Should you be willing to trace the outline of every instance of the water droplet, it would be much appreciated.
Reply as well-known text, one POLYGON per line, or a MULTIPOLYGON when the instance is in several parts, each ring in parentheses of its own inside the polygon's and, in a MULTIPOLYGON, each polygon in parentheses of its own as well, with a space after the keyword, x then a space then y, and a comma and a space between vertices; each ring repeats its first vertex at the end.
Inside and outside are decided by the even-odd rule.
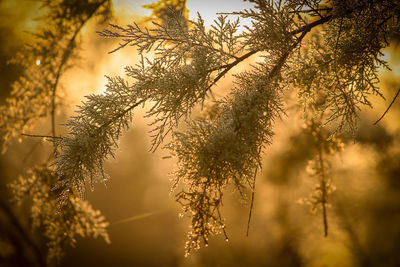
POLYGON ((228 242, 229 240, 230 239, 226 238, 225 241, 228 242))
POLYGON ((37 66, 41 64, 41 62, 38 58, 38 60, 36 60, 36 64, 37 66))

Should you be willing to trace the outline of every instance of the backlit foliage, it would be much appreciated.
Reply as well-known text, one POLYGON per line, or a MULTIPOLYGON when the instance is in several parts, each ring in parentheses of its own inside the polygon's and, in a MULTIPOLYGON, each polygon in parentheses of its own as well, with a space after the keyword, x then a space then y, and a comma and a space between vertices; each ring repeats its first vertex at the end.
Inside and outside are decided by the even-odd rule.
MULTIPOLYGON (((355 131, 358 111, 362 104, 370 105, 367 97, 371 94, 380 94, 378 86, 377 66, 386 64, 380 57, 382 48, 388 45, 391 33, 399 29, 398 18, 399 5, 390 1, 254 1, 256 8, 235 13, 241 17, 252 19, 252 25, 242 33, 237 32, 239 21, 230 22, 225 15, 221 15, 210 29, 206 29, 200 14, 197 21, 188 21, 188 28, 182 21, 182 13, 176 13, 168 19, 175 23, 154 24, 153 28, 142 28, 135 24, 124 27, 112 25, 112 30, 104 30, 100 35, 120 39, 120 44, 115 51, 127 45, 136 46, 143 59, 134 67, 126 67, 126 74, 131 80, 131 84, 119 77, 110 79, 106 96, 91 96, 74 118, 68 122, 70 134, 58 143, 63 149, 56 162, 59 178, 58 188, 64 188, 60 200, 66 199, 70 190, 82 191, 85 180, 93 181, 93 174, 103 173, 102 163, 116 147, 115 141, 120 134, 121 126, 127 126, 133 108, 145 101, 153 103, 147 115, 155 118, 153 133, 153 149, 163 142, 165 135, 173 130, 173 141, 166 145, 178 159, 175 184, 183 183, 183 188, 176 196, 177 200, 191 218, 191 225, 186 246, 186 254, 200 247, 200 242, 208 243, 209 236, 225 230, 225 224, 220 211, 224 190, 229 183, 240 192, 245 188, 251 188, 257 171, 261 166, 261 154, 265 146, 271 142, 274 120, 284 113, 283 97, 288 89, 297 90, 306 107, 323 96, 324 102, 316 112, 328 114, 314 131, 318 134, 322 125, 332 122, 335 129, 331 136, 320 136, 316 142, 323 146, 325 138, 332 138, 345 128, 355 131), (240 62, 256 53, 261 57, 249 70, 235 76, 231 91, 226 98, 219 101, 219 112, 214 119, 190 120, 190 113, 196 104, 201 104, 211 95, 213 86, 227 73, 240 62), (182 119, 186 119, 189 128, 186 132, 174 131, 182 119), (153 57, 146 57, 145 52, 154 51, 153 57)), ((329 184, 328 180, 322 179, 316 200, 325 210, 329 184)), ((321 152, 314 168, 318 176, 325 177, 324 164, 321 152)))
POLYGON ((21 177, 10 185, 11 190, 14 196, 14 199, 19 205, 27 201, 31 201, 30 212, 33 230, 43 231, 42 235, 46 239, 48 248, 47 260, 48 264, 58 262, 64 254, 66 246, 75 246, 77 241, 77 236, 85 237, 90 236, 95 238, 101 236, 108 243, 110 242, 108 234, 106 229, 108 224, 98 210, 94 210, 88 202, 77 197, 71 195, 62 211, 57 212, 59 206, 57 200, 58 193, 51 191, 49 185, 53 184, 56 178, 53 171, 44 166, 33 169, 25 178, 21 177))
MULTIPOLYGON (((49 119, 51 127, 50 131, 41 136, 50 141, 56 139, 56 113, 63 106, 62 91, 63 87, 61 80, 66 71, 75 65, 79 56, 80 33, 89 20, 96 19, 99 23, 103 23, 110 17, 112 1, 108 0, 91 0, 87 1, 77 0, 50 1, 46 0, 41 2, 41 8, 45 13, 40 19, 40 29, 36 31, 18 54, 12 60, 15 64, 21 65, 24 70, 20 78, 12 85, 13 89, 6 105, 0 108, 0 132, 2 136, 2 148, 4 153, 13 137, 21 138, 21 134, 29 133, 34 126, 38 125, 38 119, 49 119)), ((47 165, 51 162, 47 161, 45 166, 36 166, 9 186, 17 203, 28 203, 30 210, 30 218, 33 232, 40 235, 46 244, 48 249, 46 255, 48 265, 53 265, 61 259, 67 246, 75 246, 77 236, 89 236, 94 237, 101 236, 109 243, 109 239, 106 229, 108 224, 100 212, 93 209, 88 202, 78 197, 75 193, 69 195, 65 202, 65 207, 61 212, 57 200, 58 192, 51 189, 57 180, 53 169, 47 165)), ((39 258, 37 264, 43 265, 39 258)), ((53 151, 57 152, 56 146, 53 151)))
POLYGON ((316 177, 314 191, 310 193, 308 197, 299 200, 300 203, 304 203, 311 206, 311 212, 315 213, 321 209, 324 228, 324 235, 328 236, 328 215, 327 208, 330 206, 329 201, 330 196, 335 189, 333 182, 330 165, 330 157, 343 150, 344 144, 337 136, 329 138, 332 134, 325 128, 321 127, 321 116, 318 118, 312 118, 306 123, 304 131, 312 134, 315 154, 309 162, 306 168, 307 173, 312 177, 316 177))
MULTIPOLYGON (((141 62, 135 67, 126 67, 126 73, 132 80, 131 84, 118 77, 109 81, 108 89, 111 93, 109 108, 112 112, 106 115, 99 102, 89 99, 76 118, 69 121, 70 133, 60 144, 64 148, 56 163, 64 192, 74 188, 83 189, 81 181, 102 170, 102 161, 116 148, 114 140, 119 134, 121 125, 127 125, 132 108, 145 101, 153 103, 147 115, 156 118, 154 123, 153 150, 162 142, 165 135, 177 127, 182 117, 188 121, 189 130, 185 132, 175 131, 172 135, 174 140, 167 146, 178 159, 175 184, 184 182, 184 189, 175 196, 192 219, 186 247, 186 253, 199 247, 202 240, 206 245, 210 235, 224 231, 224 223, 220 211, 224 189, 229 184, 233 184, 239 192, 253 184, 257 171, 260 167, 262 148, 272 140, 274 119, 282 115, 284 108, 281 99, 288 88, 297 89, 307 109, 307 104, 317 101, 321 94, 325 99, 317 113, 325 112, 329 118, 321 124, 334 122, 335 129, 330 138, 347 127, 354 132, 361 103, 369 106, 368 94, 380 94, 378 86, 377 66, 386 64, 380 57, 382 48, 387 46, 391 33, 399 29, 398 18, 399 5, 390 1, 254 1, 256 8, 235 13, 243 18, 252 18, 252 25, 241 34, 236 31, 240 20, 231 22, 222 14, 210 29, 206 29, 200 15, 196 21, 190 21, 187 29, 182 22, 182 13, 177 13, 168 18, 176 23, 155 24, 152 29, 142 28, 135 24, 124 27, 112 25, 113 30, 104 30, 101 35, 123 40, 117 50, 127 45, 136 46, 143 56, 141 62), (212 87, 232 68, 246 58, 257 53, 261 55, 260 60, 247 71, 235 76, 235 82, 231 93, 219 102, 221 112, 212 120, 189 120, 189 115, 195 104, 202 103, 211 93, 212 87), (75 158, 72 149, 88 152, 82 157, 90 159, 75 158), (105 128, 116 129, 118 135, 106 134, 101 130, 105 128), (143 54, 154 50, 154 56, 150 59, 143 54), (80 169, 85 169, 90 175, 81 175, 80 169), (87 109, 100 111, 88 113, 87 109)), ((322 181, 315 205, 322 202, 325 210, 328 190, 328 180, 322 181)), ((314 165, 314 169, 319 176, 325 176, 323 159, 320 152, 319 160, 323 163, 314 165)), ((319 137, 316 143, 323 143, 327 136, 319 137)), ((61 199, 68 195, 62 194, 61 199)))
POLYGON ((152 10, 152 15, 145 20, 150 21, 159 21, 163 24, 170 23, 175 23, 175 21, 169 19, 174 16, 175 16, 175 12, 181 14, 179 23, 186 28, 187 26, 188 11, 186 8, 186 0, 172 0, 168 1, 166 0, 162 0, 148 5, 145 5, 142 7, 152 10))
POLYGON ((0 124, 0 129, 2 136, 2 151, 5 152, 6 147, 13 137, 20 137, 21 133, 27 132, 41 118, 51 117, 52 128, 50 132, 55 135, 55 110, 63 103, 59 92, 62 87, 60 80, 64 73, 75 64, 72 59, 78 56, 79 33, 88 20, 95 16, 104 21, 110 16, 111 0, 105 0, 71 0, 55 1, 47 0, 42 2, 42 9, 46 11, 46 15, 42 18, 43 27, 40 31, 32 33, 33 37, 30 43, 25 44, 24 49, 19 52, 12 61, 24 69, 23 75, 13 84, 13 90, 5 105, 0 108, 1 119, 0 124))
MULTIPOLYGON (((223 66, 236 57, 231 55, 241 49, 232 47, 226 51, 213 47, 214 40, 229 38, 222 34, 226 31, 233 33, 237 27, 237 23, 227 23, 225 17, 221 17, 219 26, 212 30, 207 32, 201 17, 192 30, 186 31, 184 27, 177 26, 155 24, 156 28, 150 31, 135 24, 124 28, 112 26, 120 32, 103 31, 101 35, 110 37, 125 38, 120 48, 128 44, 137 46, 140 52, 149 51, 154 46, 159 54, 152 60, 144 58, 134 67, 126 67, 126 74, 135 80, 131 85, 120 77, 110 78, 105 95, 94 95, 88 96, 88 100, 81 106, 77 116, 65 123, 70 130, 68 135, 56 143, 63 149, 55 162, 56 170, 60 178, 55 188, 62 188, 61 203, 68 197, 68 192, 74 190, 83 193, 85 182, 93 183, 97 179, 106 180, 102 164, 107 157, 112 156, 119 137, 123 130, 127 128, 133 115, 132 110, 146 101, 150 101, 154 103, 148 112, 148 116, 155 117, 153 135, 153 149, 157 148, 162 142, 166 134, 176 127, 181 118, 188 118, 193 107, 199 102, 203 102, 211 87, 218 78, 209 71, 210 67, 215 69, 216 75, 222 76, 223 66)), ((180 21, 181 12, 171 19, 180 21)))
MULTIPOLYGON (((400 5, 399 1, 375 0, 339 0, 335 1, 307 0, 253 0, 254 8, 229 14, 221 14, 210 27, 206 27, 200 13, 195 21, 188 21, 185 8, 177 8, 174 13, 167 5, 153 5, 155 15, 162 16, 161 21, 145 27, 135 24, 124 26, 112 25, 98 34, 104 37, 119 39, 119 43, 112 53, 127 46, 135 47, 142 58, 136 65, 125 67, 126 77, 110 77, 104 95, 89 95, 66 125, 69 131, 66 136, 52 140, 61 149, 53 164, 57 178, 53 190, 59 194, 60 209, 67 210, 76 194, 83 196, 85 185, 108 180, 103 168, 103 162, 114 155, 120 135, 130 127, 134 109, 146 103, 150 106, 146 116, 152 118, 152 152, 163 144, 178 161, 173 189, 177 192, 175 197, 191 220, 186 247, 186 256, 202 244, 208 245, 210 235, 224 233, 227 240, 226 225, 222 212, 223 197, 227 187, 234 188, 244 199, 248 190, 254 191, 256 173, 262 168, 261 159, 272 139, 275 119, 284 119, 286 107, 284 101, 291 92, 297 93, 306 116, 306 123, 315 138, 316 154, 310 165, 313 175, 319 177, 318 187, 308 200, 313 207, 322 207, 325 229, 327 235, 326 208, 331 187, 326 156, 342 149, 338 134, 348 129, 353 135, 357 127, 358 112, 364 106, 370 106, 369 95, 381 95, 377 68, 387 64, 380 56, 394 34, 400 31, 400 5), (245 60, 251 57, 257 61, 244 71, 235 75, 224 97, 216 100, 212 92, 223 77, 245 60), (215 110, 208 115, 193 119, 192 111, 209 100, 214 101, 215 110), (251 19, 251 24, 242 32, 238 31, 241 17, 251 19), (168 134, 173 138, 169 143, 164 140, 168 134), (183 124, 186 130, 178 127, 183 124)), ((162 1, 180 6, 184 1, 162 1)), ((18 107, 13 101, 9 105, 18 107)))
POLYGON ((279 98, 275 88, 262 87, 262 85, 273 83, 267 76, 261 67, 256 73, 243 73, 237 76, 237 84, 231 95, 222 101, 219 114, 214 120, 196 120, 190 124, 190 129, 186 132, 174 132, 174 140, 169 147, 173 150, 172 154, 178 158, 178 167, 175 184, 181 180, 188 186, 176 195, 177 201, 182 204, 184 211, 191 215, 192 222, 186 247, 188 252, 194 248, 198 248, 201 240, 208 244, 208 235, 219 232, 225 228, 220 211, 224 189, 229 184, 233 184, 240 194, 244 196, 243 190, 253 184, 257 170, 261 167, 261 156, 260 151, 263 146, 270 143, 273 132, 270 130, 274 120, 279 114, 280 108, 279 98))

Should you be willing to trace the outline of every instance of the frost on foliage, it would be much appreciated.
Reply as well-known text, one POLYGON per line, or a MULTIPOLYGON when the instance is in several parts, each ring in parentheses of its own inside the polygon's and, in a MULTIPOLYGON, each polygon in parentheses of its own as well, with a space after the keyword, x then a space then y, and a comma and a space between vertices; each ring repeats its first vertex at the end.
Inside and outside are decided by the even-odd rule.
POLYGON ((333 1, 333 16, 339 16, 329 21, 323 31, 309 40, 303 48, 302 59, 298 68, 295 83, 304 102, 310 102, 317 96, 324 96, 324 104, 319 106, 319 113, 325 112, 327 116, 323 124, 332 122, 336 123, 336 129, 332 134, 340 133, 347 128, 354 135, 357 127, 358 113, 363 105, 372 107, 369 99, 370 95, 378 95, 383 97, 379 89, 378 66, 389 68, 383 57, 382 49, 388 46, 392 34, 400 30, 399 25, 393 17, 398 17, 400 5, 389 1, 379 1, 379 3, 367 3, 363 1, 333 1))
POLYGON ((252 186, 257 169, 261 167, 261 150, 264 145, 270 143, 273 134, 272 127, 274 119, 279 116, 280 108, 278 89, 271 79, 261 71, 252 73, 243 73, 237 77, 237 86, 230 95, 220 105, 219 112, 215 119, 211 120, 200 119, 191 123, 188 132, 174 132, 174 140, 169 146, 173 153, 178 159, 178 168, 175 174, 176 178, 174 184, 178 185, 181 180, 185 187, 175 195, 177 200, 183 207, 183 211, 191 217, 191 227, 186 244, 186 255, 194 249, 198 249, 201 241, 207 246, 209 236, 224 231, 226 237, 223 219, 220 212, 224 190, 228 184, 232 184, 237 191, 244 197, 243 189, 252 186))
POLYGON ((104 95, 92 95, 86 96, 87 100, 80 108, 78 114, 65 123, 69 130, 69 134, 61 139, 56 141, 58 146, 61 148, 61 152, 53 164, 56 168, 57 182, 51 190, 60 190, 60 206, 63 206, 69 198, 69 195, 77 192, 81 199, 87 182, 93 187, 94 183, 99 181, 106 182, 107 176, 103 169, 103 162, 108 157, 113 157, 115 148, 118 146, 118 140, 124 129, 126 129, 131 120, 133 107, 137 106, 141 102, 136 102, 136 97, 132 95, 129 85, 118 78, 110 79, 108 88, 104 95))
POLYGON ((214 82, 215 76, 221 72, 220 67, 233 57, 230 53, 238 52, 237 45, 217 49, 213 46, 214 41, 223 44, 224 40, 229 39, 231 44, 236 44, 234 33, 238 27, 237 23, 227 22, 225 17, 221 16, 217 25, 212 30, 206 31, 202 19, 194 23, 194 28, 186 32, 183 27, 170 28, 156 24, 156 30, 143 29, 136 25, 125 28, 113 26, 122 33, 105 31, 101 34, 111 37, 124 37, 124 42, 139 46, 139 50, 147 50, 155 46, 156 56, 151 60, 143 56, 138 65, 126 67, 126 75, 134 80, 130 84, 120 77, 110 78, 105 95, 90 95, 77 112, 76 116, 70 119, 66 124, 70 133, 57 142, 62 151, 54 162, 58 180, 53 190, 61 189, 60 204, 64 204, 72 190, 76 190, 82 196, 87 182, 92 186, 94 182, 108 180, 103 168, 103 161, 113 155, 114 151, 118 144, 118 140, 124 130, 128 128, 132 115, 132 109, 147 101, 153 104, 146 115, 155 118, 153 122, 153 149, 162 143, 164 136, 178 125, 179 120, 183 117, 188 117, 193 107, 204 100, 214 82), (227 29, 231 34, 227 36, 221 34, 227 29))
POLYGON ((19 205, 26 201, 31 201, 30 211, 30 215, 32 222, 32 228, 40 231, 42 236, 46 239, 48 249, 47 260, 49 264, 53 264, 61 259, 67 246, 75 247, 78 236, 85 237, 101 237, 108 243, 110 242, 108 234, 106 229, 108 225, 104 218, 98 210, 94 210, 88 202, 80 199, 76 196, 70 195, 66 202, 64 209, 60 213, 57 198, 57 194, 50 190, 50 185, 54 182, 55 178, 54 173, 46 167, 37 167, 29 172, 28 177, 21 177, 10 185, 10 188, 13 193, 14 199, 19 205))
MULTIPOLYGON (((242 34, 237 33, 239 19, 233 22, 227 20, 227 16, 220 16, 208 30, 199 14, 197 21, 184 21, 184 12, 171 13, 161 24, 154 22, 150 28, 135 24, 124 27, 111 24, 111 29, 103 30, 99 35, 121 41, 112 53, 127 46, 134 46, 142 57, 139 64, 125 68, 130 83, 119 77, 110 78, 105 95, 91 95, 78 111, 76 116, 66 123, 70 133, 60 141, 55 140, 62 150, 54 163, 58 178, 55 190, 60 190, 61 205, 67 203, 70 194, 77 192, 81 195, 87 182, 104 181, 107 177, 103 170, 103 162, 107 157, 112 156, 122 132, 129 127, 133 109, 143 103, 150 104, 147 115, 153 119, 152 144, 153 151, 163 142, 166 135, 172 131, 173 141, 166 145, 178 159, 175 187, 183 186, 175 197, 192 219, 186 247, 186 254, 198 248, 201 242, 208 243, 208 236, 225 231, 225 223, 220 211, 225 187, 231 185, 243 195, 243 188, 254 188, 255 174, 261 166, 261 152, 263 147, 271 142, 273 121, 284 112, 281 102, 288 90, 296 90, 303 101, 305 110, 311 105, 318 104, 315 117, 324 113, 324 120, 318 123, 319 129, 329 122, 335 130, 329 138, 333 142, 336 133, 348 128, 354 133, 358 111, 362 105, 371 105, 367 98, 372 94, 379 95, 377 67, 386 63, 378 57, 393 33, 399 31, 400 5, 395 1, 299 1, 295 0, 279 1, 254 0, 255 8, 233 13, 253 21, 242 34), (192 121, 190 116, 193 108, 204 103, 212 94, 213 86, 235 66, 256 53, 262 63, 255 64, 246 71, 236 75, 233 88, 219 104, 215 114, 192 121), (176 132, 176 128, 184 118, 190 128, 184 132, 176 132)), ((319 175, 325 163, 319 158, 322 164, 313 166, 319 175)))

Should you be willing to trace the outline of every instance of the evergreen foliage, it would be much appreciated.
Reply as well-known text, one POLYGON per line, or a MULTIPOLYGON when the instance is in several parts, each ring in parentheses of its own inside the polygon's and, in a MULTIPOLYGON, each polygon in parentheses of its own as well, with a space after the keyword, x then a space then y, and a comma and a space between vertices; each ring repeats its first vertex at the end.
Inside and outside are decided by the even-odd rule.
MULTIPOLYGON (((163 144, 178 160, 173 189, 177 192, 175 197, 191 220, 186 246, 186 256, 202 244, 208 245, 209 236, 223 232, 228 241, 225 224, 221 209, 226 188, 231 185, 245 200, 250 189, 254 194, 256 173, 261 169, 261 156, 272 141, 274 121, 285 116, 285 97, 292 92, 296 92, 300 100, 306 122, 315 137, 316 154, 311 163, 312 174, 320 178, 319 184, 307 203, 322 208, 326 235, 328 229, 326 212, 328 196, 332 189, 326 156, 341 150, 342 144, 337 135, 348 129, 353 134, 357 127, 358 112, 364 106, 370 106, 369 95, 383 96, 378 86, 378 67, 388 67, 382 57, 382 50, 400 30, 400 5, 399 1, 375 0, 284 0, 253 0, 254 8, 228 14, 221 14, 210 28, 206 27, 200 13, 195 21, 190 21, 184 8, 177 8, 178 12, 174 12, 169 8, 162 22, 153 22, 151 29, 134 24, 124 27, 116 25, 99 33, 102 37, 117 38, 120 42, 113 53, 127 46, 134 46, 142 57, 139 63, 125 68, 127 78, 109 76, 105 94, 89 95, 66 125, 69 134, 58 138, 54 134, 52 140, 60 150, 53 164, 57 181, 51 185, 53 192, 58 192, 59 208, 65 212, 80 212, 89 218, 92 229, 84 228, 75 220, 70 223, 77 227, 75 232, 82 235, 101 235, 106 239, 104 219, 75 196, 83 197, 85 185, 108 180, 103 168, 104 161, 114 155, 120 137, 131 125, 135 108, 146 103, 151 104, 146 116, 152 118, 152 152, 163 144), (221 79, 243 61, 257 55, 257 61, 246 70, 235 75, 229 91, 223 99, 215 99, 212 92, 221 79), (196 107, 213 100, 215 109, 206 116, 193 119, 192 112, 196 107), (250 18, 252 22, 243 32, 239 32, 240 18, 250 18), (228 15, 237 15, 238 19, 231 22, 228 15), (172 135, 172 141, 165 143, 165 136, 172 135), (178 127, 185 123, 186 131, 178 127)), ((8 129, 5 136, 7 140, 25 129, 29 122, 52 111, 56 105, 52 97, 55 78, 51 78, 50 89, 14 94, 8 109, 13 113, 2 112, 3 118, 8 118, 8 126, 1 124, 0 127, 8 129), (40 96, 40 108, 29 106, 32 110, 19 106, 32 94, 40 96), (53 103, 50 110, 44 110, 44 103, 53 103), (23 123, 15 123, 16 118, 23 123)), ((50 56, 60 61, 58 70, 62 73, 68 65, 63 63, 70 52, 50 56)), ((18 85, 25 90, 31 89, 23 79, 18 85)), ((53 62, 46 63, 44 55, 40 59, 43 66, 52 66, 53 62)), ((44 81, 28 76, 33 85, 44 81)), ((27 182, 20 182, 15 192, 21 191, 27 182)), ((57 237, 49 236, 50 242, 58 242, 57 237)), ((41 222, 46 225, 47 220, 59 220, 52 217, 41 222)), ((73 245, 75 233, 68 239, 73 245)), ((54 176, 46 171, 40 175, 54 176)), ((49 216, 46 212, 34 216, 49 216)), ((49 210, 56 206, 52 201, 49 210)), ((51 75, 59 73, 50 69, 51 75)), ((179 6, 185 1, 176 1, 179 6)), ((83 13, 86 19, 90 13, 83 13)), ((31 212, 37 212, 34 205, 31 212)))
MULTIPOLYGON (((84 108, 78 114, 80 119, 73 119, 67 125, 80 122, 86 123, 79 132, 75 126, 69 131, 77 141, 69 145, 60 142, 64 148, 56 162, 58 169, 62 169, 60 178, 68 170, 76 176, 68 175, 69 182, 60 181, 65 190, 70 190, 72 184, 83 179, 78 168, 86 168, 90 174, 102 169, 102 162, 116 144, 110 142, 106 149, 100 151, 96 145, 80 145, 79 149, 92 157, 87 163, 79 157, 75 162, 69 152, 95 132, 85 131, 89 124, 97 131, 105 126, 113 128, 119 133, 121 121, 127 122, 131 109, 145 100, 154 103, 147 116, 155 117, 154 126, 153 150, 162 142, 165 135, 177 127, 182 117, 188 121, 189 130, 185 132, 174 131, 173 141, 167 146, 178 159, 175 185, 181 180, 186 186, 175 196, 192 219, 185 252, 199 247, 201 239, 207 245, 209 236, 225 230, 220 211, 224 189, 228 184, 233 184, 240 192, 254 184, 255 174, 259 168, 262 148, 272 140, 274 119, 284 114, 284 106, 281 100, 287 89, 298 90, 306 109, 315 101, 324 101, 315 112, 326 115, 326 119, 320 124, 335 123, 331 138, 346 127, 355 132, 358 112, 362 105, 369 105, 368 94, 380 94, 378 86, 377 66, 387 66, 380 57, 382 49, 388 45, 391 34, 399 29, 398 18, 399 5, 390 1, 326 1, 254 1, 256 8, 233 13, 252 20, 252 25, 243 33, 236 33, 240 21, 230 22, 225 15, 221 15, 210 30, 206 29, 200 14, 196 22, 190 20, 187 30, 179 12, 169 19, 175 22, 162 25, 155 23, 152 29, 142 29, 137 25, 129 25, 125 28, 112 24, 113 30, 104 30, 101 35, 123 40, 117 50, 127 45, 136 46, 142 55, 153 50, 155 55, 151 60, 144 55, 141 63, 135 67, 126 67, 126 75, 134 80, 130 86, 120 78, 111 79, 107 89, 123 92, 109 105, 112 112, 106 116, 113 122, 96 123, 105 112, 87 113, 84 108), (258 52, 262 58, 251 69, 236 76, 232 91, 227 97, 218 103, 220 111, 213 120, 190 120, 189 115, 195 104, 203 103, 210 94, 213 86, 238 63, 258 52), (120 105, 127 112, 116 109, 113 105, 120 105), (124 105, 117 104, 123 99, 124 105)), ((319 189, 321 194, 313 204, 322 203, 324 211, 328 184, 325 180, 319 189)), ((317 174, 324 176, 323 157, 319 155, 320 162, 314 168, 317 174)), ((103 134, 98 134, 91 138, 93 143, 104 144, 103 134)), ((90 99, 85 105, 99 107, 98 103, 90 99)), ((317 141, 323 142, 325 136, 317 141)), ((82 186, 76 186, 79 192, 82 186)))
MULTIPOLYGON (((63 87, 61 81, 64 74, 75 65, 79 55, 80 33, 89 20, 95 18, 100 23, 104 23, 111 15, 112 2, 108 0, 93 0, 89 1, 73 0, 53 1, 41 1, 41 8, 44 12, 44 16, 40 19, 44 26, 37 32, 33 33, 29 43, 24 44, 24 49, 17 53, 11 62, 22 67, 23 73, 12 86, 12 92, 5 105, 0 107, 0 132, 2 136, 2 152, 5 152, 13 137, 17 137, 21 142, 21 136, 40 137, 45 140, 52 141, 63 138, 56 136, 56 112, 64 106, 62 95, 63 87), (49 135, 37 135, 25 134, 37 124, 39 119, 47 119, 51 121, 49 135)), ((67 247, 76 245, 76 235, 94 237, 101 236, 109 243, 109 239, 106 229, 108 224, 98 210, 94 210, 88 202, 74 195, 69 195, 65 202, 65 207, 61 212, 57 200, 58 192, 51 190, 57 179, 53 169, 48 165, 58 150, 54 147, 54 155, 50 155, 48 162, 44 165, 37 165, 10 185, 14 200, 18 205, 30 203, 30 212, 29 219, 32 223, 32 231, 36 233, 41 232, 47 246, 46 261, 49 266, 53 265, 61 259, 67 247)), ((37 258, 36 264, 41 265, 45 263, 37 249, 34 241, 31 245, 36 250, 37 258)), ((16 219, 15 224, 19 223, 16 219)))
POLYGON ((3 137, 2 148, 4 153, 8 143, 15 137, 19 138, 21 133, 27 132, 40 118, 51 116, 52 127, 51 134, 55 137, 55 109, 63 103, 59 96, 60 86, 60 79, 65 72, 74 65, 71 59, 78 57, 77 44, 79 40, 79 33, 88 20, 93 17, 97 17, 104 21, 109 17, 111 4, 110 0, 96 1, 72 1, 68 0, 56 2, 47 0, 42 2, 42 7, 47 13, 42 20, 45 25, 41 31, 33 34, 32 43, 27 43, 22 51, 11 61, 23 67, 24 73, 13 85, 13 90, 5 106, 1 107, 1 114, 0 127, 3 137))
POLYGON ((30 207, 32 226, 33 230, 43 230, 43 236, 47 241, 48 250, 47 259, 47 263, 51 265, 58 262, 65 253, 64 249, 68 246, 74 247, 77 241, 76 239, 78 235, 82 237, 89 236, 97 237, 102 236, 108 244, 110 241, 106 228, 108 224, 98 210, 94 210, 88 202, 75 196, 70 196, 62 213, 58 213, 57 193, 52 191, 49 185, 54 184, 55 176, 54 172, 45 166, 41 166, 31 170, 27 177, 21 177, 10 185, 11 191, 14 196, 14 200, 20 205, 27 200, 33 201, 30 207))

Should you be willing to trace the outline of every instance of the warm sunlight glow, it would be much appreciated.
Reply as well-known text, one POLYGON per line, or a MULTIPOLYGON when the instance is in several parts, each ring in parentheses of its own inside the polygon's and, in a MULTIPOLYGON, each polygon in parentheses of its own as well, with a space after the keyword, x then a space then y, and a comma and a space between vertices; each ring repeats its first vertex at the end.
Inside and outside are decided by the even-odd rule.
MULTIPOLYGON (((246 9, 250 9, 254 6, 252 3, 239 0, 217 0, 219 1, 205 0, 201 1, 195 0, 187 0, 187 7, 189 11, 189 18, 193 20, 197 18, 197 13, 200 13, 206 25, 211 25, 215 19, 220 15, 216 14, 219 12, 223 13, 236 12, 246 9)), ((251 25, 249 20, 241 20, 241 24, 240 31, 244 30, 244 25, 251 25)), ((235 16, 230 17, 232 20, 238 18, 235 16)))
MULTIPOLYGON (((248 9, 253 8, 254 4, 246 1, 236 0, 220 0, 216 1, 206 0, 201 1, 197 0, 188 0, 186 5, 189 12, 189 17, 192 21, 197 19, 197 14, 200 13, 205 22, 206 25, 210 26, 218 16, 217 12, 226 13, 240 11, 244 9, 248 9)), ((151 10, 143 8, 143 5, 146 5, 157 2, 156 0, 113 0, 114 6, 117 13, 121 12, 126 13, 134 13, 139 14, 144 16, 148 16, 151 14, 151 10)), ((240 31, 244 30, 244 25, 251 25, 250 20, 242 19, 241 24, 240 31)), ((232 19, 236 19, 236 16, 232 16, 232 19)))
POLYGON ((184 267, 225 266, 400 266, 400 34, 400 1, 254 0, 0 0, 0 251, 0 266, 180 266, 184 267))
POLYGON ((154 0, 113 0, 113 2, 114 8, 116 13, 135 14, 139 14, 143 16, 147 16, 151 15, 151 10, 143 8, 143 5, 147 5, 156 2, 158 2, 154 0))

